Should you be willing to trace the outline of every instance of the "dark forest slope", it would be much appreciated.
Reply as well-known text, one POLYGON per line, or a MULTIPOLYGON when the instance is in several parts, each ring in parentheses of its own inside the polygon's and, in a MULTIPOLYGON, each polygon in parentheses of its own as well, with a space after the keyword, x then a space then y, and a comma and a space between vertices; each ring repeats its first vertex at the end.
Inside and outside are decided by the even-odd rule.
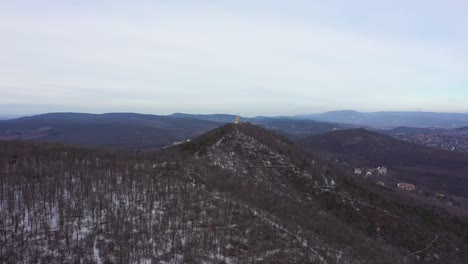
POLYGON ((355 182, 330 165, 306 154, 287 139, 263 128, 249 124, 234 125, 228 124, 204 134, 189 142, 158 153, 133 155, 57 145, 19 142, 1 142, 0 223, 4 231, 0 236, 0 263, 18 263, 45 262, 49 263, 78 262, 140 263, 145 261, 159 263, 401 263, 420 263, 417 259, 424 259, 424 263, 439 263, 440 258, 449 263, 462 263, 466 258, 466 225, 463 220, 437 212, 402 197, 398 198, 390 191, 355 182))

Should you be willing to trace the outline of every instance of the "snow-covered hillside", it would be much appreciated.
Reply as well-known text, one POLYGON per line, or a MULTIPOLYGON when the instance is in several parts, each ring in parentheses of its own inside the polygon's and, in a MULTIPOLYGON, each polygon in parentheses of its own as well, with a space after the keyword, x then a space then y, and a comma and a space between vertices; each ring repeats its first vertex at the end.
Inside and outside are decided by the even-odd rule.
MULTIPOLYGON (((417 211, 413 213, 402 204, 386 198, 349 180, 328 164, 301 152, 289 141, 264 129, 248 124, 234 125, 228 124, 193 140, 158 153, 128 154, 76 148, 60 145, 21 143, 16 142, 0 143, 0 263, 400 263, 404 261, 408 263, 437 263, 442 257, 450 263, 463 263, 465 247, 449 229, 436 232, 417 211)), ((451 222, 451 229, 459 228, 459 223, 451 222)))

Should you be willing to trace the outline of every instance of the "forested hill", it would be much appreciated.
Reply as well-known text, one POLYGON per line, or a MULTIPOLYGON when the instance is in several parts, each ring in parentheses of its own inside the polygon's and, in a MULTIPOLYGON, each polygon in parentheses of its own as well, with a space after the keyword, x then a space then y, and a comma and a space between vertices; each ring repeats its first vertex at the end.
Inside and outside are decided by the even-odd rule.
POLYGON ((392 191, 354 181, 329 164, 302 152, 292 142, 265 129, 249 124, 234 125, 229 123, 182 145, 160 152, 149 154, 128 154, 42 143, 0 142, 0 224, 3 230, 0 236, 0 263, 62 263, 66 262, 103 263, 388 263, 440 263, 441 258, 448 263, 463 263, 467 258, 467 224, 462 218, 445 215, 403 197, 396 197, 392 191))

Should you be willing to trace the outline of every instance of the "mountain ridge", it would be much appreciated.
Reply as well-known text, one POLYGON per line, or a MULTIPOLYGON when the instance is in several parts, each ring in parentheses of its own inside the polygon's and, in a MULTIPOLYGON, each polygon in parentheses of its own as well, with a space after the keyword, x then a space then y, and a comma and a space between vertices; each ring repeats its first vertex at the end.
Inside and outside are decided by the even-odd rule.
POLYGON ((343 110, 341 111, 332 111, 319 114, 305 114, 293 116, 297 118, 319 120, 317 121, 344 123, 365 126, 390 129, 401 126, 418 127, 429 127, 452 128, 462 127, 468 125, 468 113, 452 113, 434 112, 412 111, 407 112, 403 111, 392 111, 370 112, 359 112, 352 110, 343 110))
MULTIPOLYGON (((51 113, 47 114, 25 117, 0 122, 0 140, 26 140, 60 142, 72 144, 81 144, 89 146, 108 147, 127 150, 134 149, 158 149, 170 145, 174 142, 177 142, 195 137, 214 128, 234 121, 234 116, 224 115, 218 115, 207 117, 203 115, 197 116, 183 114, 172 116, 165 116, 131 113, 114 113, 98 114, 76 113, 51 113), (120 144, 122 138, 126 139, 124 144, 120 144)), ((339 124, 331 124, 310 120, 301 120, 266 118, 260 119, 241 119, 245 121, 251 121, 286 135, 291 139, 297 139, 312 134, 316 134, 336 129, 350 128, 350 126, 339 124)))

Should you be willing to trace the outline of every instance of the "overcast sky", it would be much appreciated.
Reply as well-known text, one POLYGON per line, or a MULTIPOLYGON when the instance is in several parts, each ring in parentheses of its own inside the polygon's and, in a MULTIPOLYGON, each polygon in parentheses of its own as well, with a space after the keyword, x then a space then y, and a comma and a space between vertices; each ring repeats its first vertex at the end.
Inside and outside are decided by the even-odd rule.
POLYGON ((24 114, 63 111, 88 112, 137 112, 163 114, 177 112, 200 113, 239 113, 244 116, 312 113, 342 109, 352 109, 361 111, 414 110, 452 112, 468 112, 468 0, 415 0, 271 1, 234 0, 230 1, 93 1, 40 1, 0 0, 0 114, 24 114))

